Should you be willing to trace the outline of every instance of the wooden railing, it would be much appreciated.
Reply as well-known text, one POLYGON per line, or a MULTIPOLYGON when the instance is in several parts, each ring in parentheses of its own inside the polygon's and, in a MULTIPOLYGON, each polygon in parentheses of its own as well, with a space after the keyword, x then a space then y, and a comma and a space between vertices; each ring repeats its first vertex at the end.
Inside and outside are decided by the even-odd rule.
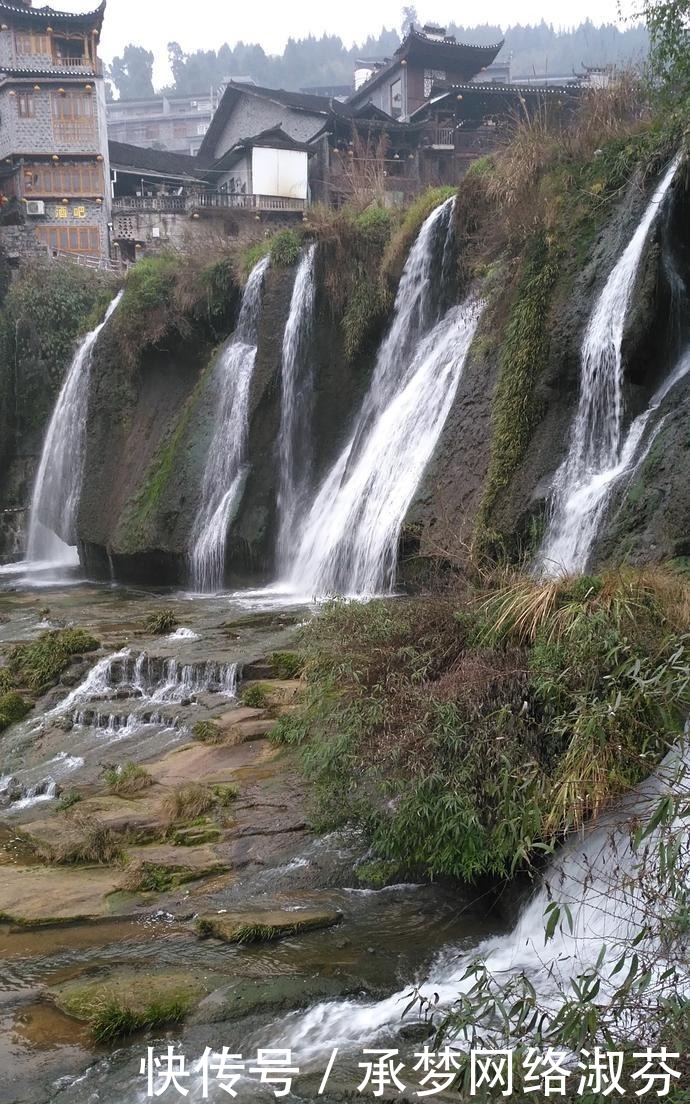
POLYGON ((455 144, 455 128, 452 126, 437 126, 429 128, 427 132, 431 146, 438 147, 453 148, 455 144))
POLYGON ((113 200, 113 210, 117 213, 132 211, 149 211, 165 213, 192 213, 199 210, 210 209, 233 209, 268 210, 302 212, 306 206, 306 200, 287 197, 264 195, 235 195, 213 192, 193 191, 181 196, 173 195, 163 195, 152 197, 119 197, 113 200))
POLYGON ((97 255, 85 254, 54 249, 49 246, 44 247, 49 259, 54 260, 69 261, 80 266, 89 268, 114 272, 121 272, 124 266, 120 263, 97 255))
POLYGON ((120 197, 113 200, 113 211, 125 211, 138 210, 174 213, 175 212, 185 212, 187 203, 187 196, 162 195, 154 197, 120 197))
POLYGON ((199 192, 190 194, 187 198, 187 208, 217 208, 292 211, 303 211, 306 206, 306 200, 289 197, 255 194, 236 195, 212 192, 199 192))

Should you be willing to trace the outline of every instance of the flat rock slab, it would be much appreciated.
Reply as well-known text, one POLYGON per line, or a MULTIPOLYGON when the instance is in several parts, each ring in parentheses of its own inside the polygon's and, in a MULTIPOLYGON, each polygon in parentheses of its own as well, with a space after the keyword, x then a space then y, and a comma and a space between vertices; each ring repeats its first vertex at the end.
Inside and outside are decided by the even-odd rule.
POLYGON ((156 781, 166 787, 171 787, 192 781, 198 782, 219 783, 230 781, 237 770, 251 768, 269 756, 272 750, 268 744, 255 742, 251 744, 225 745, 209 745, 197 743, 173 751, 158 762, 148 764, 147 768, 156 781))
POLYGON ((50 852, 63 841, 67 841, 79 832, 78 822, 84 818, 92 818, 121 836, 134 842, 144 842, 161 836, 163 817, 159 796, 155 797, 147 791, 144 797, 137 799, 129 799, 108 795, 85 799, 75 807, 74 815, 66 814, 31 822, 22 826, 22 832, 43 849, 50 852))
POLYGON ((20 924, 36 924, 79 919, 93 919, 110 915, 107 896, 117 889, 122 878, 122 870, 96 867, 45 867, 34 865, 29 867, 13 866, 3 867, 0 882, 0 915, 20 924))
POLYGON ((142 1014, 154 1004, 174 1002, 187 1011, 214 986, 210 979, 200 978, 199 974, 181 970, 167 973, 140 973, 115 974, 103 979, 85 981, 79 980, 56 987, 51 991, 52 1000, 63 1012, 77 1019, 88 1022, 105 1006, 110 1004, 137 1014, 142 1014))
POLYGON ((128 849, 127 853, 131 863, 135 866, 160 869, 172 875, 180 884, 184 881, 189 881, 225 872, 228 866, 220 860, 213 849, 207 845, 182 847, 168 843, 128 849))
POLYGON ((242 978, 213 991, 201 1001, 192 1019, 196 1023, 213 1023, 230 1021, 268 1011, 272 1013, 304 1007, 317 1001, 342 997, 359 990, 345 979, 305 975, 277 975, 267 978, 242 978))
POLYGON ((305 931, 329 928, 341 922, 342 914, 336 910, 295 909, 291 910, 261 910, 252 912, 209 914, 198 917, 196 924, 198 933, 204 937, 213 936, 227 943, 267 942, 295 935, 305 931))

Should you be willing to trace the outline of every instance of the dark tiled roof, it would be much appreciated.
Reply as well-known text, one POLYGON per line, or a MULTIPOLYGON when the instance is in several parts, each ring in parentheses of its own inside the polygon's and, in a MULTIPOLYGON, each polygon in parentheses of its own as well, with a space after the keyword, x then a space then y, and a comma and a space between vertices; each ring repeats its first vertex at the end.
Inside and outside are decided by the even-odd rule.
POLYGON ((11 4, 0 0, 0 12, 6 13, 10 16, 20 16, 31 21, 44 23, 48 19, 62 22, 67 21, 71 23, 94 22, 100 27, 102 23, 106 5, 106 0, 102 0, 101 4, 96 8, 85 13, 64 12, 45 6, 41 8, 35 8, 17 4, 11 4))
POLYGON ((108 142, 111 165, 122 170, 127 169, 135 169, 144 173, 159 173, 169 176, 199 178, 204 174, 201 165, 196 157, 132 145, 111 140, 108 142))
POLYGON ((353 93, 348 102, 359 102, 391 72, 399 66, 401 61, 413 53, 421 51, 432 51, 438 55, 439 63, 447 64, 464 61, 468 69, 467 76, 472 76, 493 62, 503 46, 503 41, 489 46, 461 43, 446 39, 436 39, 412 29, 395 52, 393 58, 387 60, 385 64, 377 68, 368 79, 353 93))
POLYGON ((8 68, 0 68, 0 81, 4 76, 27 77, 52 77, 58 84, 64 77, 89 78, 93 79, 97 75, 95 70, 84 67, 75 68, 67 67, 56 67, 45 69, 30 67, 21 67, 13 66, 8 68))
POLYGON ((220 136, 234 104, 240 95, 251 95, 261 99, 268 100, 284 107, 317 115, 328 116, 331 106, 331 100, 327 97, 281 89, 274 89, 247 83, 237 83, 230 81, 227 86, 200 147, 199 156, 208 163, 212 161, 216 143, 220 136))

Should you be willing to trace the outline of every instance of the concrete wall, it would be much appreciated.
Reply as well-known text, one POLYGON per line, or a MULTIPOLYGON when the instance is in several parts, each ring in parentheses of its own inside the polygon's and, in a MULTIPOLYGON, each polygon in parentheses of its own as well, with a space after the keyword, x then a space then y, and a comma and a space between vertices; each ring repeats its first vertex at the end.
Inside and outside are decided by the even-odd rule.
POLYGON ((219 158, 241 140, 258 134, 267 129, 280 125, 285 132, 297 141, 307 142, 324 126, 325 116, 297 111, 246 93, 239 100, 225 126, 214 151, 214 158, 219 158))

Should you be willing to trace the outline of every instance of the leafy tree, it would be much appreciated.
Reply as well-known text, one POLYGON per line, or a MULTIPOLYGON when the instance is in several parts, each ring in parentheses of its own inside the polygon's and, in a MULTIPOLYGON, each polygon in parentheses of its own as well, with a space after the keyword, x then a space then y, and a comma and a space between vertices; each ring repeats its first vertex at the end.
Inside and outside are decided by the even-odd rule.
POLYGON ((649 31, 651 45, 650 56, 650 66, 653 76, 660 84, 666 94, 686 96, 690 90, 690 0, 645 0, 643 12, 649 31))
POLYGON ((153 79, 153 67, 154 57, 153 53, 140 46, 130 44, 124 47, 122 56, 113 59, 109 74, 122 100, 146 99, 154 96, 153 79))

